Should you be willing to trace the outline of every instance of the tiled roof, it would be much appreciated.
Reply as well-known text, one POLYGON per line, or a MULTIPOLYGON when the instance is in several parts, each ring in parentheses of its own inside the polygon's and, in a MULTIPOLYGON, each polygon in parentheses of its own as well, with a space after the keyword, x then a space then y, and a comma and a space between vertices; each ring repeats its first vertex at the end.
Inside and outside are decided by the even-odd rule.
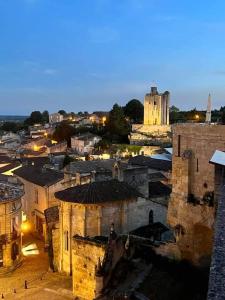
POLYGON ((124 182, 120 182, 116 180, 111 180, 107 181, 94 182, 89 184, 81 185, 69 188, 55 193, 55 197, 62 201, 69 202, 85 204, 91 204, 117 201, 128 200, 134 199, 142 196, 138 191, 126 183, 124 182))
POLYGON ((3 173, 13 169, 17 167, 21 164, 19 161, 12 161, 11 163, 7 164, 7 165, 0 168, 0 173, 3 173))
POLYGON ((157 181, 166 180, 167 178, 160 172, 154 172, 156 173, 152 173, 148 174, 149 180, 152 181, 157 181))
POLYGON ((155 159, 147 156, 139 155, 129 159, 129 163, 133 165, 137 165, 146 166, 150 168, 155 169, 161 171, 168 171, 172 170, 172 162, 170 161, 158 159, 155 159))
POLYGON ((37 167, 41 167, 46 164, 50 163, 50 161, 49 157, 45 156, 47 157, 33 157, 21 158, 20 161, 21 161, 23 165, 33 165, 37 167))
POLYGON ((76 173, 89 173, 93 171, 101 171, 105 170, 108 171, 112 171, 112 168, 116 160, 114 159, 109 159, 107 160, 102 160, 84 161, 76 161, 71 163, 67 166, 65 170, 66 172, 75 174, 76 173))
POLYGON ((171 188, 168 186, 164 184, 159 181, 155 182, 149 182, 149 196, 152 197, 165 196, 169 196, 171 192, 171 188))
POLYGON ((87 140, 92 139, 96 137, 96 138, 100 138, 100 136, 93 134, 89 132, 83 134, 77 135, 72 136, 72 138, 75 138, 79 140, 87 140))
POLYGON ((165 225, 160 222, 158 222, 144 226, 139 227, 134 230, 130 232, 130 234, 135 235, 146 238, 151 238, 152 235, 156 233, 161 233, 161 234, 169 230, 165 225))
POLYGON ((24 179, 27 181, 31 182, 40 186, 50 186, 64 179, 64 174, 50 169, 44 168, 40 168, 33 166, 24 166, 15 170, 13 173, 19 177, 24 179))
POLYGON ((0 164, 4 163, 8 163, 12 162, 12 160, 9 156, 5 155, 0 155, 0 164))

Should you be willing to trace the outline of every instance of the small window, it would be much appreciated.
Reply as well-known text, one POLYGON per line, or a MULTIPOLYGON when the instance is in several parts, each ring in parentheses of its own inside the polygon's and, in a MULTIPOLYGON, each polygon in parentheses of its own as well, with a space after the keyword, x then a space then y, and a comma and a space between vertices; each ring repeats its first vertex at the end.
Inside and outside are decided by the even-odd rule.
POLYGON ((158 105, 157 104, 155 100, 154 102, 154 106, 158 105))
POLYGON ((38 190, 36 188, 35 193, 35 202, 37 205, 39 201, 38 200, 38 190))
POLYGON ((181 137, 182 136, 178 135, 178 150, 177 148, 178 157, 180 157, 180 153, 181 141, 181 137))
POLYGON ((69 245, 68 232, 69 231, 65 231, 64 234, 64 250, 67 251, 68 251, 69 247, 68 243, 69 245))
POLYGON ((199 162, 197 157, 196 164, 196 172, 199 172, 199 162))

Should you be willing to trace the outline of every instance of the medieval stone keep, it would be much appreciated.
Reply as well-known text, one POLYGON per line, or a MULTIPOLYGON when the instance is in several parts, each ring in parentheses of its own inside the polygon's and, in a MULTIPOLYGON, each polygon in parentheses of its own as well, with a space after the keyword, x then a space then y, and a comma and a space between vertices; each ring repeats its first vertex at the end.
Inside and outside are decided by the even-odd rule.
POLYGON ((145 95, 144 104, 144 125, 169 125, 169 98, 170 96, 168 91, 167 91, 163 93, 158 93, 157 88, 157 87, 151 87, 151 92, 145 95))
POLYGON ((170 133, 171 129, 169 125, 169 111, 170 93, 167 91, 163 93, 159 93, 156 87, 152 86, 150 93, 145 94, 144 105, 144 124, 132 124, 132 131, 130 135, 130 143, 133 144, 145 145, 158 146, 165 144, 169 144, 171 141, 170 133))

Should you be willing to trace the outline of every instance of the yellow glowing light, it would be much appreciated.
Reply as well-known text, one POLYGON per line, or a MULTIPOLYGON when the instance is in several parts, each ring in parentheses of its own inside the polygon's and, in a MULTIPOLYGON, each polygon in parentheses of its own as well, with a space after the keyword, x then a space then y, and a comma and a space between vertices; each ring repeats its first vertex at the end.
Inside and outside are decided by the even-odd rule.
POLYGON ((57 141, 53 140, 51 140, 52 145, 53 144, 57 144, 57 141))
POLYGON ((195 117, 198 121, 199 118, 199 115, 197 114, 196 113, 195 117))
POLYGON ((46 138, 48 136, 47 132, 45 132, 44 135, 46 138))
POLYGON ((39 151, 40 149, 40 147, 36 145, 34 145, 33 148, 34 151, 39 151))
POLYGON ((21 232, 26 232, 30 230, 30 225, 28 221, 26 221, 22 223, 21 226, 21 232))
POLYGON ((102 119, 103 124, 105 124, 106 120, 106 119, 105 115, 102 119))

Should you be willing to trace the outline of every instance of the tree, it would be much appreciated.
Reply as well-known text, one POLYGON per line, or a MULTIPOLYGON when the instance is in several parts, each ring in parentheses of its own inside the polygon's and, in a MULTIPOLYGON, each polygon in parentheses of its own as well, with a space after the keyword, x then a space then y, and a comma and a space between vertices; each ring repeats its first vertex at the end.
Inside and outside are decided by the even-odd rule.
POLYGON ((107 135, 110 140, 114 142, 128 142, 129 126, 125 118, 123 110, 118 104, 115 104, 109 114, 106 124, 105 128, 106 126, 107 135))
POLYGON ((124 113, 126 117, 130 117, 128 118, 133 122, 138 123, 142 123, 143 121, 144 109, 143 105, 140 101, 136 99, 133 99, 129 101, 124 108, 124 113))
POLYGON ((66 111, 64 110, 59 110, 58 113, 62 115, 66 115, 66 111))
POLYGON ((221 120, 222 124, 225 125, 225 110, 222 111, 221 120))
POLYGON ((53 134, 52 138, 57 141, 60 142, 64 141, 66 140, 69 147, 71 144, 71 137, 76 133, 75 128, 71 126, 65 122, 61 122, 58 127, 57 126, 53 134))
POLYGON ((49 121, 49 113, 46 109, 44 112, 43 110, 42 116, 42 120, 44 123, 48 123, 49 121))
POLYGON ((39 111, 33 111, 30 115, 30 117, 25 120, 24 123, 28 125, 33 125, 38 123, 42 123, 43 121, 43 117, 41 112, 39 111))
POLYGON ((174 106, 171 106, 169 110, 171 111, 169 112, 179 112, 180 111, 178 107, 177 109, 177 107, 173 105, 174 106))
POLYGON ((66 154, 63 161, 63 167, 64 167, 74 161, 74 159, 67 154, 66 154))

